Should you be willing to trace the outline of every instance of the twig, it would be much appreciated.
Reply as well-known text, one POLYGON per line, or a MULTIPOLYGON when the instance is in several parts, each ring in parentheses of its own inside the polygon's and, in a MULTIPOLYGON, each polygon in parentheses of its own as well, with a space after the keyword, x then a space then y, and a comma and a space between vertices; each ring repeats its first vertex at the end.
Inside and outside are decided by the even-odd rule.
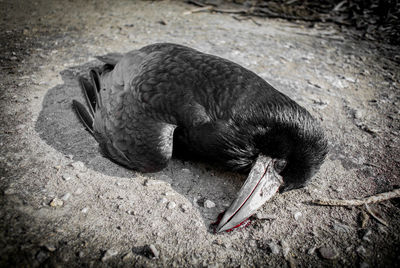
POLYGON ((388 192, 377 194, 376 195, 361 199, 342 200, 338 199, 334 199, 314 200, 311 202, 314 204, 328 206, 359 206, 361 205, 375 203, 387 200, 394 198, 400 197, 400 189, 395 189, 395 190, 388 192))
POLYGON ((186 11, 182 14, 187 15, 200 12, 204 11, 211 10, 215 7, 212 6, 202 6, 204 7, 197 8, 187 11, 186 11))
POLYGON ((371 208, 366 204, 365 203, 365 207, 368 213, 379 222, 384 225, 387 226, 388 226, 387 222, 374 213, 371 208))
POLYGON ((236 20, 240 21, 240 22, 244 20, 250 20, 255 24, 258 26, 261 26, 261 24, 257 22, 254 18, 249 16, 241 15, 241 17, 236 16, 232 16, 232 18, 234 18, 236 20))

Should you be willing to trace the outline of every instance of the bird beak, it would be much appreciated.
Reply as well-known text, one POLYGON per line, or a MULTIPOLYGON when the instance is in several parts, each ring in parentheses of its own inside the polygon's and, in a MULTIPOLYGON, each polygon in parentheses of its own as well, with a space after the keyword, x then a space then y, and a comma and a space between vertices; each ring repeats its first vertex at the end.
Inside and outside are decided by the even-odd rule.
POLYGON ((233 228, 241 224, 245 220, 256 212, 261 206, 275 195, 279 188, 283 183, 282 177, 274 170, 274 161, 272 158, 260 155, 251 170, 244 184, 240 190, 237 197, 225 213, 217 227, 216 232, 222 232, 233 228))

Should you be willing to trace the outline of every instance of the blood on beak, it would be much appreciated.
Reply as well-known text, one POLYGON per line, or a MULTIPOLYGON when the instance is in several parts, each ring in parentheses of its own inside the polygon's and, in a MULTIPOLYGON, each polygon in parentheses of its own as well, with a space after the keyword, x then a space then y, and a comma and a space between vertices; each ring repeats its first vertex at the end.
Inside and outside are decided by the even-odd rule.
POLYGON ((254 214, 261 206, 275 195, 279 188, 283 183, 282 177, 274 170, 274 159, 261 155, 257 159, 248 176, 244 184, 240 190, 237 197, 225 213, 218 225, 215 232, 222 232, 233 228, 254 214))

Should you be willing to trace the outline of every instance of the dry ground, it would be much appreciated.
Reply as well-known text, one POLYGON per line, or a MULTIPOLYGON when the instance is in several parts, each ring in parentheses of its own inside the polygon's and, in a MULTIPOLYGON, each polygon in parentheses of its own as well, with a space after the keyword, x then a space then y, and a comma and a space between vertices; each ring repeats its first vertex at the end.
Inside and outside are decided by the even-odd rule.
POLYGON ((396 199, 372 206, 386 222, 386 226, 367 216, 362 208, 324 207, 309 205, 311 199, 329 197, 348 198, 361 197, 391 190, 400 185, 399 158, 400 81, 398 48, 354 39, 351 33, 329 24, 309 25, 257 18, 258 27, 252 20, 239 21, 228 15, 204 13, 183 14, 194 7, 181 2, 169 1, 154 2, 124 1, 26 1, 0 0, 0 51, 0 147, 0 188, 0 266, 7 266, 184 266, 206 266, 211 267, 234 266, 356 266, 365 267, 390 266, 399 262, 400 202, 396 199), (124 169, 101 156, 95 142, 79 123, 71 108, 72 98, 83 99, 75 78, 99 63, 94 56, 112 52, 124 52, 157 42, 175 42, 230 59, 254 71, 309 110, 314 116, 320 119, 329 139, 330 153, 321 170, 308 187, 280 195, 264 206, 247 229, 217 235, 213 234, 210 225, 232 200, 243 182, 244 177, 201 164, 173 160, 164 171, 152 174, 142 174, 124 169), (53 207, 49 204, 56 198, 63 201, 62 206, 53 207), (211 208, 204 207, 206 199, 217 205, 211 208), (149 248, 150 244, 155 247, 157 257, 149 248))

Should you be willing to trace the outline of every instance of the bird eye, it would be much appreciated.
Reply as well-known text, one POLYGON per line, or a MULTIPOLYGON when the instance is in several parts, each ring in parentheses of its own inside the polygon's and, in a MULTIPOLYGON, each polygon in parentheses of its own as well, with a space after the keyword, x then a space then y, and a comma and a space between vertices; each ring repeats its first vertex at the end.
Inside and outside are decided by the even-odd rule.
POLYGON ((278 160, 276 160, 274 164, 274 167, 277 173, 281 173, 286 166, 287 162, 286 160, 280 159, 278 160))

